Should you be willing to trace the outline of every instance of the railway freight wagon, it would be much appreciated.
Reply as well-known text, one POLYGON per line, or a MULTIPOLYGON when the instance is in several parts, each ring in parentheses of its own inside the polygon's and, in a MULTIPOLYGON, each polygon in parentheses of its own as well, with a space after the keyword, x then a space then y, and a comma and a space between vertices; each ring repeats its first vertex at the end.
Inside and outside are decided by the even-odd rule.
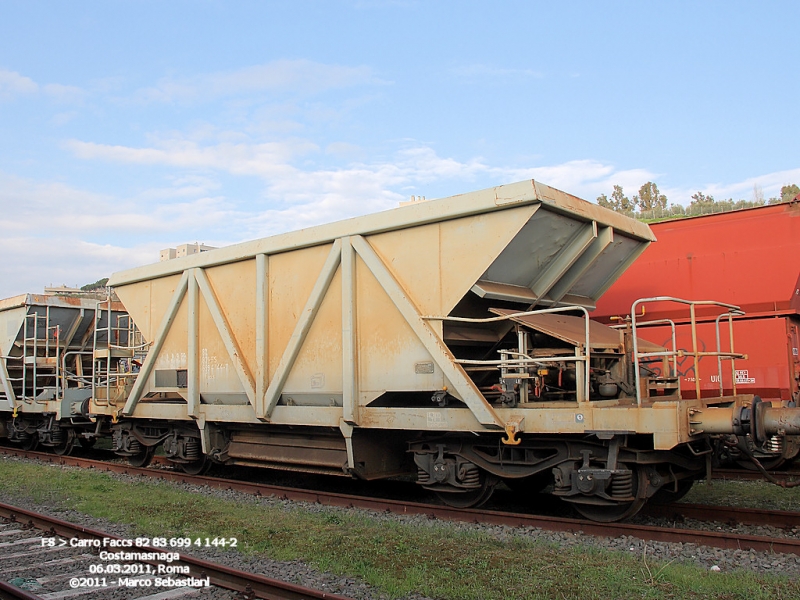
MULTIPOLYGON (((800 398, 800 201, 748 209, 726 213, 665 221, 650 225, 658 240, 617 281, 599 301, 591 317, 610 324, 611 318, 629 316, 632 303, 639 298, 662 295, 666 290, 670 295, 695 298, 722 298, 738 306, 746 314, 736 315, 736 348, 748 355, 737 362, 735 371, 723 370, 721 377, 714 357, 701 358, 697 365, 692 356, 681 357, 677 368, 683 397, 716 396, 737 391, 757 395, 776 404, 797 404, 800 398)), ((639 321, 655 321, 654 326, 639 328, 638 334, 647 340, 669 346, 672 336, 670 320, 675 323, 678 346, 686 348, 692 346, 692 331, 686 312, 679 304, 651 302, 645 307, 646 313, 639 321)), ((701 351, 718 349, 715 314, 698 314, 697 345, 701 351)), ((763 457, 782 455, 787 458, 796 455, 800 445, 783 438, 775 438, 764 448, 763 457)), ((731 350, 730 339, 720 334, 719 343, 723 350, 731 350)))
POLYGON ((640 340, 636 354, 631 352, 631 335, 588 320, 588 310, 654 239, 648 226, 534 181, 528 181, 443 199, 416 203, 394 210, 232 246, 114 274, 110 282, 150 347, 135 381, 123 377, 109 396, 91 404, 91 416, 110 427, 117 452, 142 465, 157 446, 187 471, 201 471, 209 461, 376 479, 409 473, 452 505, 473 506, 485 500, 500 480, 523 492, 546 487, 593 519, 612 520, 632 515, 652 496, 677 497, 704 471, 713 435, 800 428, 798 412, 758 405, 750 395, 688 400, 665 394, 661 378, 639 375, 639 363, 670 357, 666 348, 640 340))
POLYGON ((25 294, 0 301, 0 436, 29 449, 42 445, 60 454, 69 453, 77 442, 89 447, 103 432, 102 423, 89 417, 90 398, 99 404, 128 377, 133 379, 135 359, 145 348, 137 345, 137 332, 119 302, 74 296, 25 294))

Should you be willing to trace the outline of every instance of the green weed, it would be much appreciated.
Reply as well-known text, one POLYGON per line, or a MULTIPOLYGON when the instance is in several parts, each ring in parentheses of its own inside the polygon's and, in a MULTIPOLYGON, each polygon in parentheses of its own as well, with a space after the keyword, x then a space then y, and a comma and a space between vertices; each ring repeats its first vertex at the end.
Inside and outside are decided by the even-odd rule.
POLYGON ((299 505, 282 506, 254 500, 241 502, 185 491, 168 483, 124 483, 107 474, 0 459, 0 480, 6 493, 25 506, 31 502, 76 509, 86 514, 132 525, 135 535, 166 537, 238 537, 240 553, 280 560, 303 560, 322 570, 362 579, 393 598, 416 592, 436 598, 474 600, 614 598, 675 599, 717 598, 754 600, 800 598, 800 581, 746 572, 710 573, 693 565, 657 562, 645 553, 637 556, 587 547, 565 547, 511 535, 506 541, 446 523, 415 527, 356 511, 337 509, 308 510, 299 505))

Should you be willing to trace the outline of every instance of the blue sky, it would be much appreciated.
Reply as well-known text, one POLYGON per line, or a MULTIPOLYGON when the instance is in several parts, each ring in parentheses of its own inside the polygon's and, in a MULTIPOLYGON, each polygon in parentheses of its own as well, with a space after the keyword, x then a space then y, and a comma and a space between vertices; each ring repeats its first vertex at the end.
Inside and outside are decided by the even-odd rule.
POLYGON ((800 182, 800 46, 797 39, 799 2, 557 2, 383 1, 251 2, 191 1, 41 2, 2 0, 0 14, 0 298, 61 284, 82 285, 121 269, 157 261, 159 249, 188 242, 224 245, 389 208, 414 194, 435 198, 531 178, 591 200, 620 183, 631 196, 648 180, 655 181, 671 202, 686 204, 696 190, 722 198, 753 199, 755 186, 766 197, 778 195, 781 185, 800 182))

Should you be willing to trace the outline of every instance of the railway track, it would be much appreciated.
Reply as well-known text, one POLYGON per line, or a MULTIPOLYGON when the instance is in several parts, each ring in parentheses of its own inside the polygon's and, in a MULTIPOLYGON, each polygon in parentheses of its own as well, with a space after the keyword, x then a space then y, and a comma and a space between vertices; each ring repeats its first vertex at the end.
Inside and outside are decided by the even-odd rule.
POLYGON ((710 521, 722 523, 732 526, 741 525, 767 526, 782 529, 790 529, 800 526, 800 512, 773 510, 754 509, 681 503, 666 505, 654 505, 646 506, 643 510, 644 515, 666 518, 673 521, 682 522, 691 519, 701 521, 710 521))
POLYGON ((176 551, 172 545, 151 547, 142 540, 130 540, 0 502, 0 598, 17 598, 25 600, 57 600, 88 595, 92 598, 127 589, 131 600, 160 600, 211 597, 210 590, 214 587, 232 591, 230 598, 281 600, 349 600, 341 596, 234 569, 176 551), (27 577, 29 571, 49 568, 60 573, 38 577, 27 577), (129 561, 117 557, 122 551, 150 557, 129 561), (17 585, 35 588, 35 592, 17 585))
MULTIPOLYGON (((491 510, 459 509, 438 505, 278 486, 205 476, 194 476, 166 469, 138 468, 123 464, 4 448, 0 448, 1 453, 33 458, 49 463, 77 466, 124 474, 145 476, 163 480, 237 491, 258 496, 273 496, 285 499, 349 508, 360 508, 398 514, 421 514, 444 520, 533 528, 608 537, 629 536, 646 541, 689 543, 726 549, 740 549, 800 555, 800 539, 789 537, 778 537, 751 535, 736 531, 712 531, 682 527, 653 526, 634 523, 602 523, 580 519, 491 510)), ((758 510, 716 506, 706 506, 678 503, 673 505, 648 507, 646 514, 665 519, 675 525, 691 519, 718 522, 726 525, 745 524, 787 529, 800 525, 800 513, 794 512, 758 510)))
MULTIPOLYGON (((760 472, 741 469, 716 469, 713 473, 714 479, 750 481, 763 481, 764 477, 760 472)), ((773 476, 780 480, 785 480, 789 481, 800 480, 800 467, 793 466, 790 470, 770 471, 773 476)))

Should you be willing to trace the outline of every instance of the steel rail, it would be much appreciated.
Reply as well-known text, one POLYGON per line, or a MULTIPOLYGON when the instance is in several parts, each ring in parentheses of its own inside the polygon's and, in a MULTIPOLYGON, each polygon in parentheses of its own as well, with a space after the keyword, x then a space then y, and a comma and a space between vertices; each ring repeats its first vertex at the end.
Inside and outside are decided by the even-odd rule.
POLYGON ((11 584, 0 579, 0 600, 42 600, 41 597, 11 584))
MULTIPOLYGON (((54 464, 81 466, 125 474, 152 477, 157 479, 232 490, 259 496, 273 496, 288 500, 301 501, 347 508, 360 508, 397 514, 421 514, 444 520, 534 528, 607 537, 631 536, 646 541, 690 543, 726 549, 739 549, 793 554, 800 555, 800 540, 796 538, 776 538, 738 533, 662 527, 625 523, 601 523, 590 520, 473 509, 459 509, 432 504, 384 499, 313 490, 309 490, 204 476, 191 476, 180 472, 163 469, 141 468, 115 463, 25 451, 0 446, 0 451, 22 456, 32 456, 54 464)), ((706 519, 724 523, 738 522, 779 527, 796 526, 800 521, 800 513, 791 512, 738 509, 716 506, 705 511, 706 519), (772 512, 782 515, 779 521, 770 521, 772 512)), ((655 507, 645 508, 645 515, 664 510, 660 515, 680 520, 680 511, 674 508, 685 506, 679 503, 662 509, 655 507)), ((690 508, 683 514, 683 518, 698 518, 699 512, 690 508)))
MULTIPOLYGON (((180 559, 169 564, 187 566, 190 570, 190 576, 201 579, 210 578, 210 582, 215 586, 244 593, 253 598, 260 598, 266 600, 352 600, 347 597, 317 590, 243 571, 194 557, 180 552, 180 559)), ((28 527, 43 530, 47 535, 68 538, 80 536, 86 539, 108 539, 121 540, 121 537, 0 502, 0 515, 14 522, 26 522, 28 527)), ((130 551, 159 553, 174 552, 176 548, 158 548, 137 546, 130 551)), ((9 593, 16 594, 15 598, 28 599, 36 599, 40 597, 14 587, 9 593)), ((137 560, 138 562, 156 565, 159 561, 137 560)))
MULTIPOLYGON (((765 481, 764 476, 758 471, 753 471, 742 469, 717 469, 712 472, 713 479, 736 480, 759 481, 765 481)), ((791 467, 787 470, 775 471, 770 470, 770 473, 777 478, 790 480, 793 479, 800 479, 800 469, 791 467)))
POLYGON ((693 519, 701 521, 715 521, 733 525, 740 524, 762 526, 769 526, 782 529, 789 529, 800 526, 800 512, 776 510, 752 509, 737 507, 702 505, 679 502, 667 505, 646 505, 643 510, 643 514, 650 516, 663 517, 679 521, 687 519, 693 519))

